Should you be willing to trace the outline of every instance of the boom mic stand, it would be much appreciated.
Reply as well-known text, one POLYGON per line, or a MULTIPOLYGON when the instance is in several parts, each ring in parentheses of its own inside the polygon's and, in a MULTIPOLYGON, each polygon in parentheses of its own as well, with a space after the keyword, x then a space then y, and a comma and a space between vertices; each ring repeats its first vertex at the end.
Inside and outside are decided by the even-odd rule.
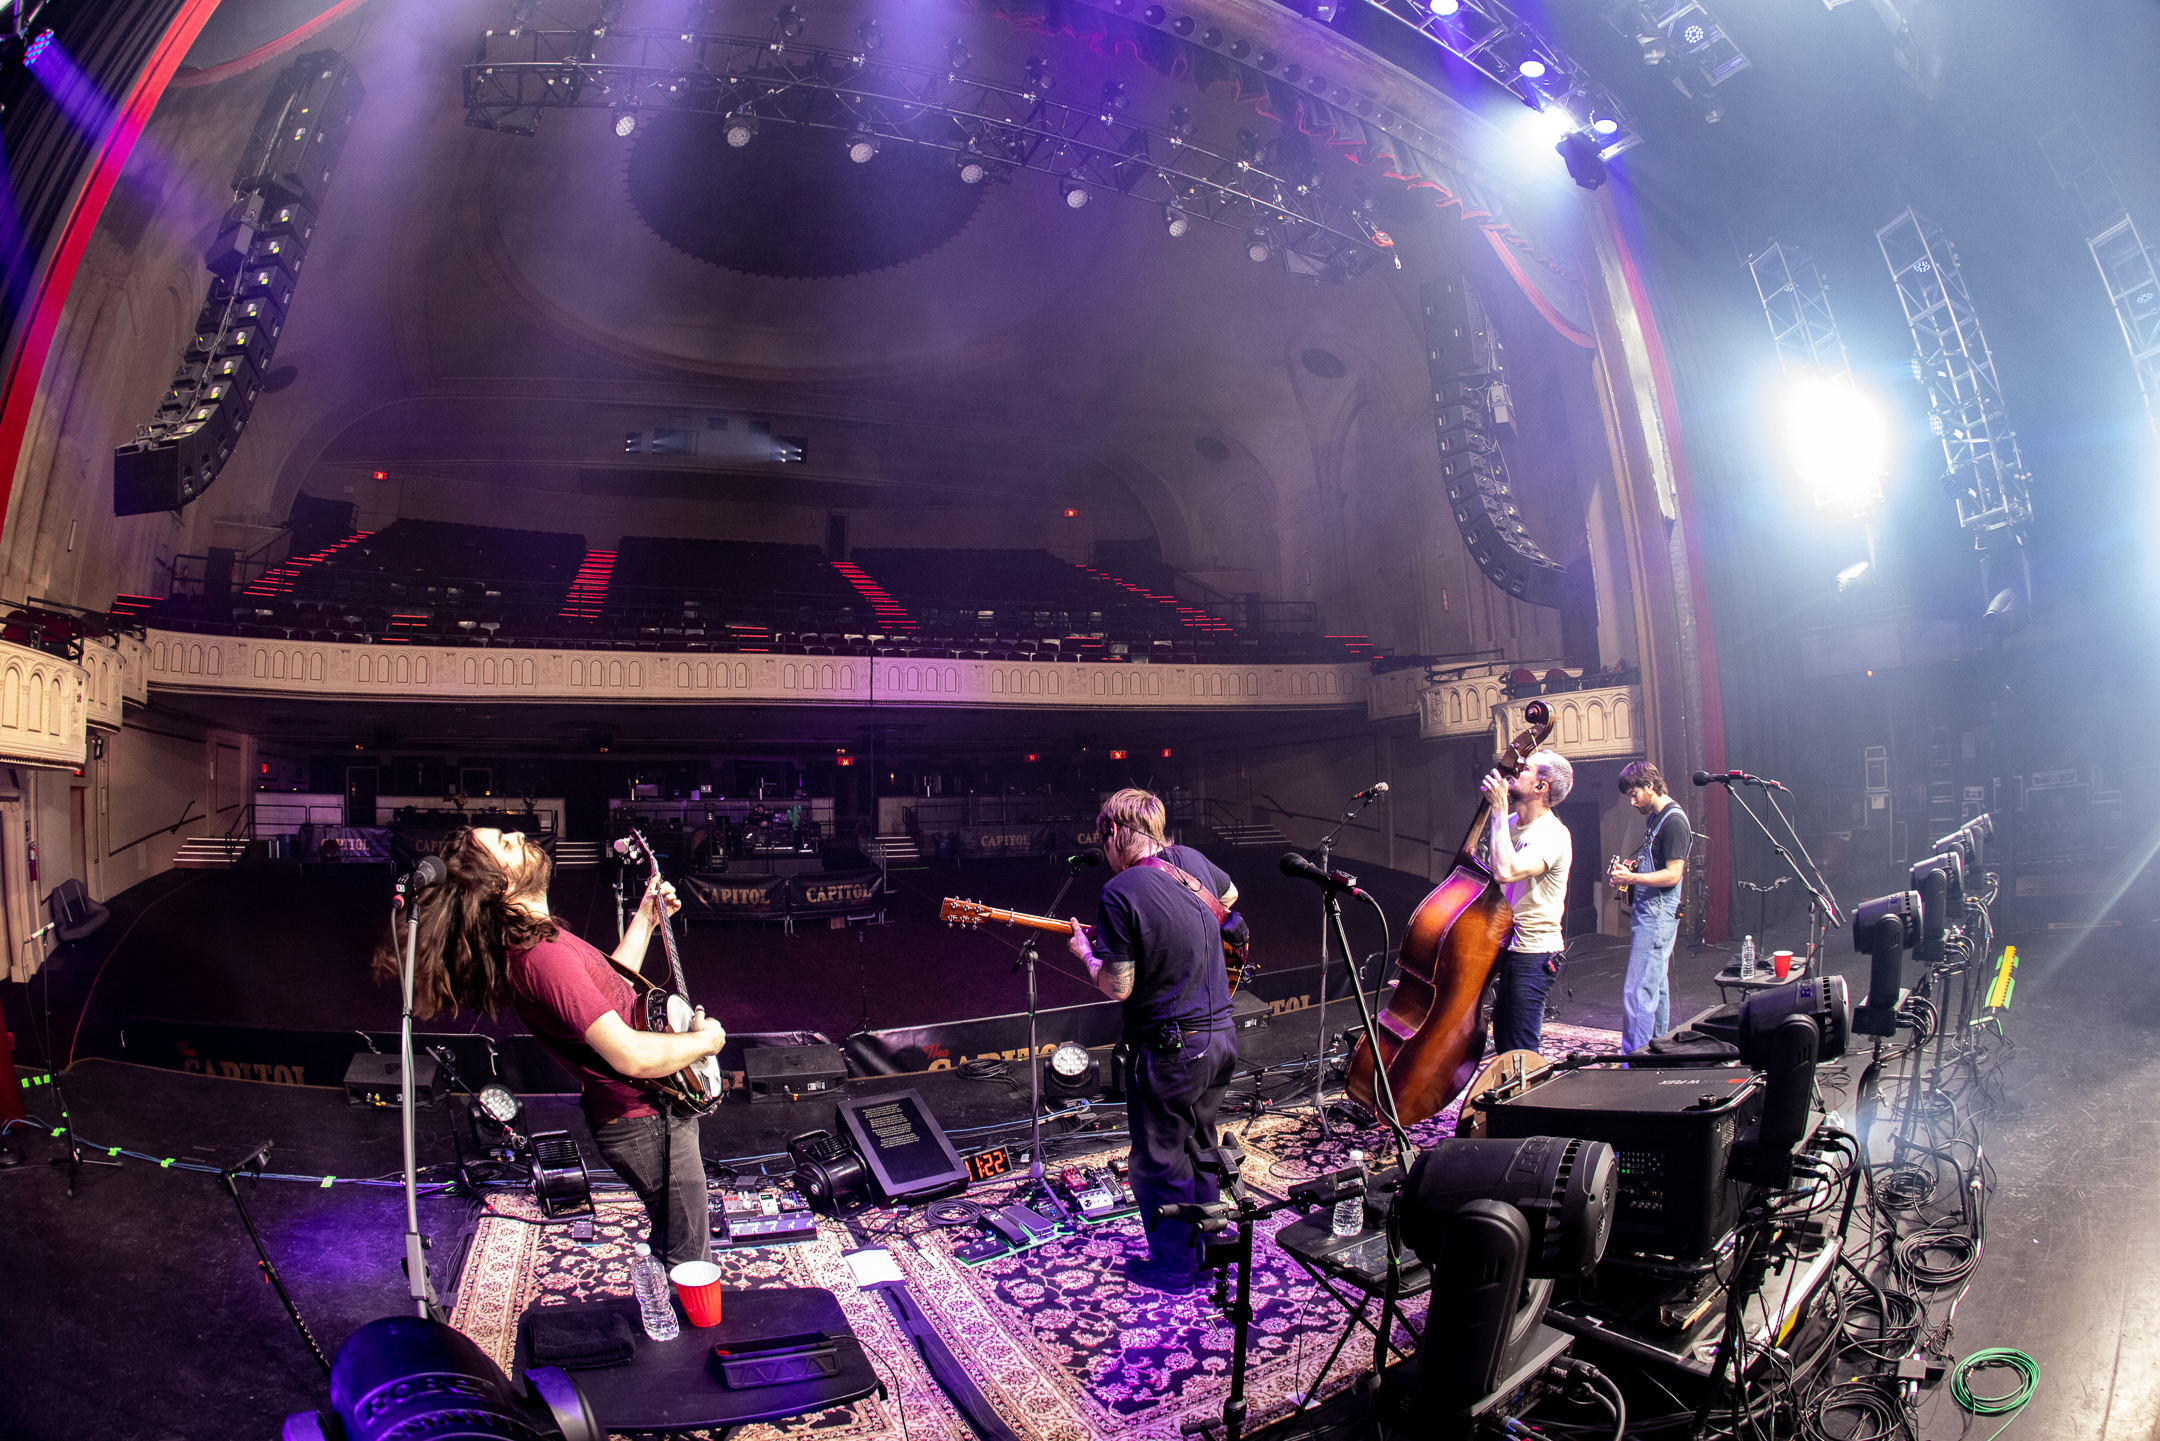
POLYGON ((237 1176, 247 1170, 257 1182, 274 1142, 267 1139, 246 1157, 221 1171, 220 1178, 234 1201, 249 1237, 255 1248, 264 1280, 271 1285, 310 1351, 328 1377, 332 1372, 331 1363, 301 1316, 268 1252, 237 1184, 237 1176))
MULTIPOLYGON (((1764 797, 1792 837, 1796 847, 1826 894, 1830 891, 1827 881, 1801 839, 1797 830, 1777 800, 1775 790, 1765 785, 1764 797)), ((1828 927, 1823 924, 1825 917, 1820 905, 1821 897, 1812 897, 1810 919, 1809 960, 1812 967, 1822 954, 1822 946, 1827 940, 1828 927)), ((1828 909, 1828 921, 1841 927, 1844 923, 1832 903, 1828 909)))
POLYGON ((404 1263, 415 1314, 422 1320, 446 1321, 425 1262, 426 1241, 419 1229, 417 1210, 416 1124, 414 1083, 413 1008, 418 917, 417 908, 418 891, 446 874, 438 857, 428 856, 407 876, 397 879, 393 904, 393 928, 399 911, 404 913, 407 925, 401 972, 402 1008, 400 1052, 400 1084, 406 1220, 404 1263))
MULTIPOLYGON (((1313 1100, 1323 1140, 1333 1140, 1332 1129, 1322 1097, 1327 1071, 1327 982, 1330 936, 1334 935, 1340 944, 1346 963, 1351 969, 1353 991, 1361 989, 1356 963, 1346 941, 1342 941, 1339 898, 1335 887, 1325 887, 1316 1012, 1318 1028, 1316 1046, 1313 1100)), ((1386 782, 1380 782, 1352 799, 1357 802, 1319 843, 1315 863, 1324 872, 1332 871, 1332 843, 1340 831, 1387 789, 1386 782)))
MULTIPOLYGON (((1819 907, 1833 925, 1842 926, 1845 922, 1834 899, 1828 892, 1827 887, 1810 876, 1744 798, 1737 783, 1728 783, 1726 787, 1730 797, 1766 837, 1774 851, 1783 861, 1810 896, 1813 907, 1819 907)), ((1773 798, 1770 803, 1790 832, 1792 824, 1773 798)), ((1794 832, 1794 840, 1805 857, 1806 851, 1794 832)), ((1814 940, 1814 918, 1811 913, 1811 946, 1814 940)), ((1808 857, 1809 868, 1814 868, 1812 857, 1808 857)))
MULTIPOLYGON (((1031 931, 1022 946, 1013 970, 1026 966, 1028 1011, 1028 1065, 1031 1101, 1030 1180, 1041 1183, 1046 1176, 1040 1134, 1040 1106, 1041 1070, 1037 1032, 1038 1006, 1037 966, 1038 950, 1035 932, 1031 931)), ((1065 858, 1067 873, 1045 914, 1054 917, 1082 867, 1091 863, 1088 851, 1083 850, 1065 858)))

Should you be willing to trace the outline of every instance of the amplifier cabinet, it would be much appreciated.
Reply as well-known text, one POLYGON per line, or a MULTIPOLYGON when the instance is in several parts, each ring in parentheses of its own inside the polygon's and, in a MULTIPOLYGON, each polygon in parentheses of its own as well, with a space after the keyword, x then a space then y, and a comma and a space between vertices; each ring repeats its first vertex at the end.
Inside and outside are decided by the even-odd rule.
POLYGON ((1742 1184, 1727 1177, 1731 1145, 1758 1118, 1764 1091, 1757 1074, 1744 1066, 1683 1069, 1586 1069, 1567 1072, 1512 1099, 1487 1106, 1489 1133, 1494 1138, 1552 1136, 1604 1141, 1614 1148, 1620 1174, 1617 1210, 1607 1250, 1612 1253, 1654 1255, 1688 1262, 1708 1254, 1735 1227, 1741 1208, 1742 1184))

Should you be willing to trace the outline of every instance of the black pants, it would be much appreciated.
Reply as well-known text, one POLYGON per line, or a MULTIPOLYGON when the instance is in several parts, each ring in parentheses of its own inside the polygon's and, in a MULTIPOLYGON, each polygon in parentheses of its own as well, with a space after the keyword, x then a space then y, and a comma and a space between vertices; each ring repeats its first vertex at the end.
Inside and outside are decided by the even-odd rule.
POLYGON ((710 1221, 697 1118, 680 1114, 671 1118, 651 1115, 616 1119, 594 1130, 601 1156, 638 1195, 652 1221, 647 1234, 654 1255, 667 1265, 710 1259, 710 1221), (659 1216, 666 1214, 666 1242, 661 1244, 659 1216))
MULTIPOLYGON (((1135 1038, 1128 1094, 1128 1119, 1131 1136, 1131 1181, 1145 1226, 1159 1205, 1214 1202, 1219 1196, 1218 1177, 1196 1171, 1188 1145, 1197 1136, 1205 1146, 1214 1144, 1218 1111, 1237 1063, 1234 1033, 1226 1029, 1187 1035, 1176 1055, 1159 1054, 1135 1038)), ((1187 1222, 1159 1221, 1147 1227, 1150 1258, 1171 1272, 1190 1273, 1198 1268, 1203 1250, 1199 1231, 1187 1222)))

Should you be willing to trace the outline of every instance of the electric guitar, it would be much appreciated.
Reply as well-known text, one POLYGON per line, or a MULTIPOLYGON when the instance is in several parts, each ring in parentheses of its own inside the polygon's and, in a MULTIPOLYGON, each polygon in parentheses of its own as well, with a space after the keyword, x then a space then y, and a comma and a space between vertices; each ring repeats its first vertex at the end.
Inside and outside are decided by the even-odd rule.
MULTIPOLYGON (((673 930, 664 910, 658 928, 663 939, 674 989, 668 990, 619 962, 610 961, 639 991, 633 1013, 641 1029, 655 1033, 683 1033, 694 1029, 695 1009, 687 997, 687 987, 673 930)), ((720 1103, 725 1088, 717 1056, 707 1056, 666 1078, 638 1082, 662 1093, 679 1105, 700 1115, 720 1103)), ((657 857, 643 835, 632 827, 627 838, 616 843, 617 852, 628 862, 645 861, 649 871, 648 893, 652 893, 663 879, 657 857)))
MULTIPOLYGON (((947 897, 941 904, 940 919, 950 925, 975 926, 990 922, 997 922, 1071 936, 1075 928, 1071 921, 993 908, 979 902, 947 897)), ((1226 939, 1223 943, 1229 990, 1233 995, 1249 970, 1257 970, 1240 950, 1226 939)), ((1092 934, 1094 928, 1082 925, 1082 929, 1092 934)))

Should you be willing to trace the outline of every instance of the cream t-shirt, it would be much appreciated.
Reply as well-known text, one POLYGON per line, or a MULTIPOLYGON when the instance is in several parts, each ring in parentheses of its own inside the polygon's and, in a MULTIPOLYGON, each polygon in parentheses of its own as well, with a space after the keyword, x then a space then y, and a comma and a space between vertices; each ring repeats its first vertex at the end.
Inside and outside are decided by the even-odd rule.
POLYGON ((1533 876, 1503 886, 1514 915, 1514 927, 1506 943, 1509 949, 1531 953, 1557 952, 1563 949, 1562 923, 1572 851, 1572 836, 1563 822, 1549 810, 1525 827, 1511 814, 1509 818, 1510 833, 1523 867, 1543 865, 1543 869, 1533 876))

